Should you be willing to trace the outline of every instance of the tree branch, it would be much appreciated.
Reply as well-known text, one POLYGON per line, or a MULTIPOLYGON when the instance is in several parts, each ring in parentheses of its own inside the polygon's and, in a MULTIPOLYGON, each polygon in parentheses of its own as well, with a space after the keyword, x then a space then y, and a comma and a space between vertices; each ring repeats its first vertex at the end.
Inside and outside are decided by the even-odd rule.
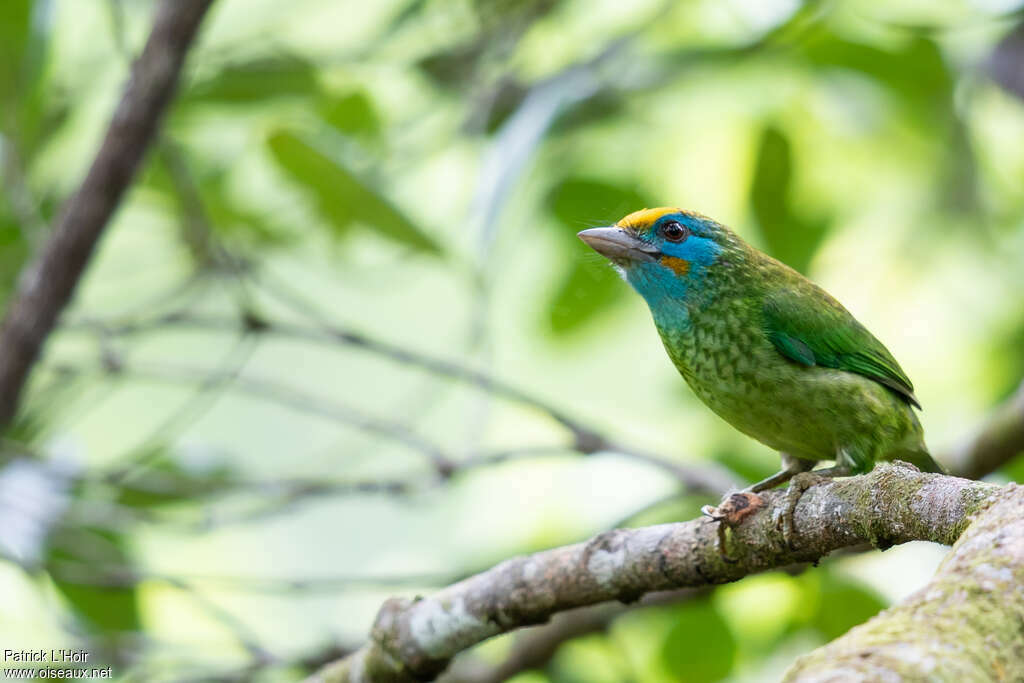
POLYGON ((30 372, 59 316, 69 301, 91 255, 112 215, 133 178, 137 168, 156 131, 162 115, 172 98, 185 57, 202 20, 213 0, 164 0, 158 8, 152 31, 141 55, 132 68, 132 73, 97 155, 78 191, 68 200, 50 238, 37 259, 21 272, 18 286, 0 330, 0 428, 7 426, 17 413, 20 396, 30 372))
POLYGON ((439 683, 501 683, 524 671, 543 668, 564 642, 584 635, 605 631, 613 621, 635 607, 675 604, 708 593, 707 589, 682 589, 671 591, 649 593, 632 605, 615 602, 608 602, 558 613, 546 624, 523 629, 513 644, 508 654, 501 663, 491 666, 462 657, 456 659, 450 669, 438 679, 439 683))
POLYGON ((809 487, 795 508, 794 520, 798 533, 792 545, 787 544, 777 521, 785 506, 785 492, 773 491, 761 495, 762 506, 746 516, 721 538, 726 540, 727 553, 720 547, 719 524, 706 520, 606 532, 587 542, 509 560, 492 569, 441 590, 432 597, 412 601, 397 599, 387 601, 378 615, 369 643, 351 656, 322 669, 310 680, 323 682, 380 681, 399 683, 431 679, 441 673, 456 654, 489 637, 524 626, 544 622, 557 612, 611 600, 632 602, 649 592, 710 585, 737 580, 749 574, 796 563, 814 561, 835 550, 868 541, 884 547, 917 539, 952 544, 966 528, 971 516, 998 499, 1024 497, 1022 489, 922 473, 908 467, 882 463, 870 474, 809 487))
POLYGON ((1022 382, 1012 397, 999 406, 987 420, 979 431, 966 442, 943 457, 942 460, 955 474, 969 478, 979 478, 999 468, 1024 451, 1024 382, 1022 382))
POLYGON ((1024 551, 1024 489, 1010 484, 990 507, 977 516, 957 542, 931 582, 897 606, 888 609, 824 647, 800 658, 786 674, 785 681, 805 683, 845 680, 875 680, 1024 681, 1024 551))

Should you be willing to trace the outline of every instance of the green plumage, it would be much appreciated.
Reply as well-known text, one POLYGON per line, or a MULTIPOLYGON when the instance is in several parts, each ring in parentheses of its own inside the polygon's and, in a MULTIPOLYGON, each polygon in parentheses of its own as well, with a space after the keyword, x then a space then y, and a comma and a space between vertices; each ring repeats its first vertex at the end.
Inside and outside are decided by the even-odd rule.
POLYGON ((887 349, 834 298, 794 270, 750 246, 725 227, 705 217, 673 208, 633 213, 615 227, 640 246, 629 252, 594 244, 621 268, 626 278, 648 302, 668 355, 694 392, 712 410, 740 431, 783 453, 805 461, 831 460, 853 473, 869 471, 876 461, 902 459, 926 471, 942 471, 927 452, 921 426, 911 406, 919 406, 910 380, 887 349), (687 232, 680 241, 665 239, 665 222, 681 224, 687 232))
POLYGON ((914 394, 912 383, 886 348, 844 308, 822 290, 800 293, 790 288, 767 296, 764 305, 764 322, 766 335, 783 355, 792 360, 809 367, 817 365, 856 373, 883 384, 903 396, 913 405, 921 408, 914 394))

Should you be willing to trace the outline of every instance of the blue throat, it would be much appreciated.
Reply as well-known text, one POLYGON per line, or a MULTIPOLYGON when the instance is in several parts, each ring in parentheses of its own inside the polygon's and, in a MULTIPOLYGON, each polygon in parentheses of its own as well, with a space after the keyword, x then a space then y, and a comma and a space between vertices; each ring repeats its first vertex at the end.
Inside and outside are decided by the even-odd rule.
POLYGON ((691 284, 687 278, 680 278, 671 269, 656 262, 637 263, 626 271, 627 282, 647 301, 657 327, 685 330, 690 327, 689 300, 691 293, 691 284))
POLYGON ((647 302, 657 326, 662 330, 687 331, 690 327, 690 308, 701 305, 707 294, 707 270, 723 249, 712 240, 694 235, 681 244, 664 243, 661 248, 664 256, 684 261, 689 265, 685 274, 680 274, 660 261, 645 261, 635 263, 625 271, 627 281, 647 302))

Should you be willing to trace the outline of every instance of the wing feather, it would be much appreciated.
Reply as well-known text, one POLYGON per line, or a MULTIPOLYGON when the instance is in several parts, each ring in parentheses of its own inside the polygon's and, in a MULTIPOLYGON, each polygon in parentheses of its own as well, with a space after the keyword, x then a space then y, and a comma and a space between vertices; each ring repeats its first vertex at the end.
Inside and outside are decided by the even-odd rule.
POLYGON ((890 388, 912 405, 920 408, 911 381, 888 350, 837 301, 814 285, 806 291, 790 289, 780 290, 769 295, 764 303, 764 331, 779 352, 791 360, 807 367, 818 366, 833 368, 859 374, 890 388))

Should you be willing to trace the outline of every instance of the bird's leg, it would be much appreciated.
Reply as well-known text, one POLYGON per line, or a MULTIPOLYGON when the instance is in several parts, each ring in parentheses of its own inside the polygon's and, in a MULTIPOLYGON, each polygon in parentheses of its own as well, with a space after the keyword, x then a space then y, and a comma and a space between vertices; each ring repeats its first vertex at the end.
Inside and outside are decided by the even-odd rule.
POLYGON ((765 504, 757 493, 784 483, 800 473, 810 470, 817 462, 795 458, 785 453, 780 453, 784 470, 738 492, 728 492, 716 508, 706 504, 702 509, 703 514, 718 523, 718 550, 725 561, 732 562, 736 561, 728 555, 726 543, 727 529, 738 524, 749 514, 765 504))
POLYGON ((784 504, 778 516, 777 523, 781 527, 784 539, 790 548, 794 547, 794 542, 796 538, 796 530, 794 516, 796 506, 805 491, 815 485, 836 477, 850 476, 852 469, 849 465, 842 464, 831 467, 801 472, 793 477, 786 492, 784 504))
POLYGON ((779 472, 744 489, 746 491, 755 493, 773 488, 792 479, 795 475, 812 469, 817 461, 796 458, 786 453, 780 453, 783 469, 779 472))

